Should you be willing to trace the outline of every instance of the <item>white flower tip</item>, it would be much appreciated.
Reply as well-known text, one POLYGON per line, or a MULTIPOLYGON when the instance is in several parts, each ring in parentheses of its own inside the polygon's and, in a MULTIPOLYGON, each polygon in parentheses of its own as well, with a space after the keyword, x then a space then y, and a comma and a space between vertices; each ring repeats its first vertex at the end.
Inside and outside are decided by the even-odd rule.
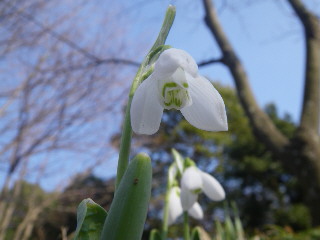
POLYGON ((228 131, 228 125, 226 112, 225 107, 223 100, 222 99, 222 103, 220 107, 221 108, 220 113, 220 120, 221 118, 220 125, 220 131, 228 131))
POLYGON ((203 190, 206 195, 212 200, 216 201, 220 201, 225 199, 225 192, 222 186, 221 185, 215 178, 208 174, 204 172, 201 172, 201 175, 203 183, 203 190))
POLYGON ((221 129, 220 131, 228 131, 228 123, 226 118, 224 119, 222 119, 221 124, 220 128, 221 126, 221 129))
POLYGON ((199 76, 195 78, 191 78, 190 76, 186 75, 188 78, 190 96, 192 100, 192 105, 182 108, 181 112, 188 122, 197 128, 208 131, 227 131, 228 129, 227 117, 224 102, 221 96, 209 80, 202 76, 199 76))
POLYGON ((226 195, 224 189, 221 187, 220 191, 217 191, 217 193, 215 197, 216 198, 211 200, 220 201, 224 200, 226 195))
POLYGON ((159 129, 151 129, 147 127, 149 126, 147 126, 142 123, 143 124, 138 125, 140 126, 134 126, 132 123, 132 129, 134 133, 141 135, 151 135, 155 134, 158 130, 159 129))
POLYGON ((188 211, 189 214, 194 218, 198 220, 204 219, 203 218, 204 214, 202 209, 199 203, 197 201, 188 211))

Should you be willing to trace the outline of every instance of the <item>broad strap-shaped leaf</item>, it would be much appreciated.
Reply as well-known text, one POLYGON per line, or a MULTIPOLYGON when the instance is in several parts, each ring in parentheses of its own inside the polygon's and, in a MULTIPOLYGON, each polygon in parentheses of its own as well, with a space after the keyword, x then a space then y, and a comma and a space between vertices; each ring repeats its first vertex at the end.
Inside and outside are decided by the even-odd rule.
POLYGON ((103 229, 101 240, 140 240, 142 236, 144 225, 146 219, 149 201, 151 194, 152 170, 151 163, 149 156, 143 153, 137 155, 130 163, 117 189, 106 220, 103 229))
POLYGON ((162 240, 161 237, 161 236, 158 230, 156 229, 152 229, 152 231, 151 231, 149 236, 149 240, 162 240))
POLYGON ((192 230, 191 239, 192 240, 211 240, 211 237, 209 235, 202 227, 198 226, 196 227, 192 230))
POLYGON ((75 234, 74 240, 99 240, 103 226, 105 220, 107 216, 107 212, 99 205, 89 198, 88 199, 84 199, 79 205, 77 211, 77 226, 75 234))

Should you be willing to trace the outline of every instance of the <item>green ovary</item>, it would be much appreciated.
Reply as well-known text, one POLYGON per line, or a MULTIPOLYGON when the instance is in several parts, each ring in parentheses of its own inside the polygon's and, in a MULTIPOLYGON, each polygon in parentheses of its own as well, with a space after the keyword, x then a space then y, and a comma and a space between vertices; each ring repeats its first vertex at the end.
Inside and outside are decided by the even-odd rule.
POLYGON ((196 189, 193 189, 191 192, 194 194, 200 194, 202 191, 202 189, 200 188, 196 189))

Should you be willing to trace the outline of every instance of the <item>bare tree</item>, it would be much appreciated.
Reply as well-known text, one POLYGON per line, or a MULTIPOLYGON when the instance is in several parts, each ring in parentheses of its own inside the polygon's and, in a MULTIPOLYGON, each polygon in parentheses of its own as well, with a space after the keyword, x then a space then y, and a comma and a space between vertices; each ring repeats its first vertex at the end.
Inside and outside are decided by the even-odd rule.
POLYGON ((46 175, 59 174, 65 166, 78 167, 83 170, 92 170, 110 156, 107 134, 108 125, 116 125, 113 113, 121 110, 121 105, 113 103, 121 101, 127 85, 126 80, 131 73, 129 69, 120 71, 119 66, 128 65, 136 67, 137 63, 116 57, 126 49, 126 43, 117 39, 125 32, 125 27, 119 28, 117 24, 122 24, 119 18, 113 20, 109 17, 114 9, 82 1, 75 3, 67 2, 63 9, 56 8, 52 2, 34 0, 32 1, 1 1, 0 6, 0 67, 1 71, 0 80, 0 158, 0 170, 4 180, 0 193, 0 239, 4 239, 10 227, 16 228, 14 239, 28 239, 32 231, 34 223, 40 213, 56 199, 38 200, 31 194, 21 207, 20 197, 24 187, 23 180, 30 179, 38 184, 42 183, 46 175), (100 7, 104 9, 97 20, 101 25, 94 30, 85 19, 83 14, 97 13, 100 7), (21 217, 21 222, 17 224, 13 222, 15 211, 18 207, 26 208, 25 215, 21 217))
POLYGON ((310 208, 314 224, 320 224, 320 141, 319 135, 320 97, 320 20, 315 14, 308 10, 301 0, 287 0, 303 27, 306 53, 305 62, 305 79, 303 105, 299 125, 293 138, 289 139, 280 132, 275 126, 271 120, 258 105, 249 84, 249 80, 243 65, 229 41, 220 23, 214 6, 211 0, 203 0, 203 4, 205 11, 205 23, 211 32, 222 52, 222 56, 219 62, 223 63, 228 69, 232 75, 234 80, 240 101, 250 121, 254 133, 259 140, 267 146, 274 155, 283 165, 285 169, 299 179, 301 185, 305 188, 304 201, 310 208))

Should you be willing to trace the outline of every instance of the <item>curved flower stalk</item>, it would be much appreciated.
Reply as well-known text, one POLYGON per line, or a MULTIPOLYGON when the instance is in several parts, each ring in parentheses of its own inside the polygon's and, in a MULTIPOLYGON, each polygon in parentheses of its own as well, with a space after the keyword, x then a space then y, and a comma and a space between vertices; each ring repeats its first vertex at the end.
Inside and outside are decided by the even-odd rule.
MULTIPOLYGON (((168 225, 172 225, 181 214, 182 216, 183 210, 181 203, 180 196, 181 189, 178 187, 173 187, 170 189, 169 196, 169 204, 168 225)), ((196 219, 202 219, 203 217, 203 211, 201 207, 198 202, 195 202, 192 207, 188 210, 189 215, 196 219)))
POLYGON ((198 74, 198 67, 193 58, 186 52, 179 49, 172 48, 163 51, 155 63, 153 73, 144 81, 139 86, 134 95, 130 111, 132 128, 135 133, 151 135, 158 131, 164 109, 175 109, 180 110, 183 115, 190 124, 200 129, 210 131, 226 131, 228 128, 225 107, 222 97, 209 81, 204 77, 198 74))
POLYGON ((186 211, 193 207, 196 202, 197 202, 198 196, 202 191, 213 201, 222 201, 225 197, 225 191, 217 180, 209 174, 202 171, 195 166, 191 166, 186 169, 183 174, 181 180, 181 202, 183 210, 186 211))

